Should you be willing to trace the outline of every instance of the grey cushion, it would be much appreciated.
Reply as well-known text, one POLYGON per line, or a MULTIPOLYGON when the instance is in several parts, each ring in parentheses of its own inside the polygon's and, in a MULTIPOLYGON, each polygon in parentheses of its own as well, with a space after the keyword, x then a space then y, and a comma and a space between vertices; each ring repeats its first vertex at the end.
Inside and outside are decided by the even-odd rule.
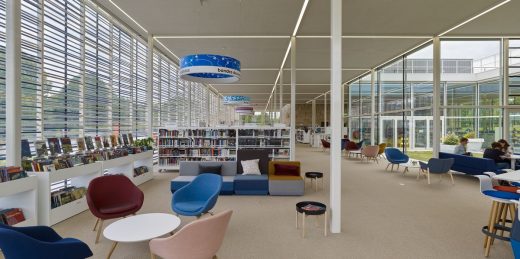
POLYGON ((294 195, 299 196, 304 195, 304 183, 303 179, 298 179, 300 180, 269 180, 269 194, 272 195, 294 195))
POLYGON ((221 173, 222 164, 218 165, 209 165, 199 164, 199 174, 207 173, 211 173, 220 175, 221 173))
POLYGON ((237 171, 236 161, 183 161, 180 162, 179 173, 180 176, 197 176, 199 173, 199 164, 207 166, 215 166, 222 165, 221 170, 221 176, 235 176, 237 171))

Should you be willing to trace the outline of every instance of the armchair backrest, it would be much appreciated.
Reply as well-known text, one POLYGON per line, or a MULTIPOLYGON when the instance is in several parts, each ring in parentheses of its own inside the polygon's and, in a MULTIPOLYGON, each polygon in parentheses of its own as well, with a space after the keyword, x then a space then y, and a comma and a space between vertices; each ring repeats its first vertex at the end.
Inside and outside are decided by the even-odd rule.
POLYGON ((330 148, 330 142, 327 141, 323 139, 321 139, 321 142, 324 148, 330 148))
POLYGON ((373 146, 365 146, 361 151, 361 153, 367 157, 376 157, 378 154, 379 150, 379 146, 375 145, 373 146))
POLYGON ((438 173, 436 174, 446 173, 450 170, 454 162, 454 158, 442 159, 434 158, 430 158, 428 162, 428 169, 430 173, 438 173))
POLYGON ((172 236, 164 238, 158 238, 150 241, 150 249, 152 253, 160 256, 166 259, 177 259, 192 258, 194 259, 211 258, 215 256, 222 244, 233 210, 227 210, 216 215, 194 221, 188 224, 172 236))
MULTIPOLYGON (((222 176, 215 174, 206 173, 197 176, 190 184, 186 185, 187 190, 189 187, 192 199, 197 200, 206 200, 210 197, 217 196, 219 195, 222 184, 222 176)), ((180 193, 182 192, 181 189, 179 189, 180 193)))
POLYGON ((384 153, 385 150, 387 146, 387 143, 380 143, 379 146, 379 151, 378 153, 379 155, 384 153))
POLYGON ((119 204, 124 203, 130 200, 134 200, 142 195, 142 191, 132 183, 130 179, 123 175, 104 175, 91 180, 88 187, 86 196, 89 207, 94 214, 97 210, 97 209, 106 205, 119 204))
POLYGON ((391 162, 397 160, 406 160, 406 163, 408 160, 408 156, 406 155, 398 149, 396 148, 386 148, 384 152, 387 159, 391 162))
POLYGON ((356 143, 352 141, 348 141, 346 145, 346 150, 357 150, 359 149, 356 143))

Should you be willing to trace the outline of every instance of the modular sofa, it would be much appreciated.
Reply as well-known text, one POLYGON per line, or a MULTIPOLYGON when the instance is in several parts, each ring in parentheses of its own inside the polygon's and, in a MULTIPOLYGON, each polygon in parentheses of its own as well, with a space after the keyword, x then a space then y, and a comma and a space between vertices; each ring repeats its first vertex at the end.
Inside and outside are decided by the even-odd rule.
POLYGON ((269 195, 304 195, 304 181, 301 176, 300 167, 300 162, 296 161, 269 161, 269 195), (275 174, 275 164, 290 165, 297 166, 299 175, 298 176, 280 175, 275 174))
POLYGON ((237 173, 234 184, 235 184, 235 194, 242 195, 267 195, 269 191, 268 178, 268 173, 269 154, 268 150, 239 150, 237 154, 237 173), (243 175, 243 169, 240 161, 248 160, 252 159, 259 159, 259 168, 262 175, 243 175))
POLYGON ((223 181, 221 190, 221 194, 234 194, 234 182, 237 171, 236 161, 184 161, 180 163, 179 176, 175 178, 171 181, 171 189, 172 193, 191 182, 199 173, 199 165, 212 166, 216 166, 221 165, 221 174, 223 181))
POLYGON ((497 168, 496 164, 492 159, 484 158, 480 158, 462 155, 452 154, 451 153, 439 152, 439 158, 441 159, 454 158, 454 163, 451 168, 451 170, 460 172, 472 175, 480 175, 485 173, 483 172, 493 172, 499 174, 504 173, 505 171, 497 168))

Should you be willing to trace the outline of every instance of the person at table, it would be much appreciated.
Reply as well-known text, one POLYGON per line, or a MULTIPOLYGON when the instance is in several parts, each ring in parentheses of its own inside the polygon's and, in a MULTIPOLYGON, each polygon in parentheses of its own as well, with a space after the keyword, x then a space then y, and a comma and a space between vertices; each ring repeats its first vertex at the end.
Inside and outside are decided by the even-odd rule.
POLYGON ((487 148, 484 152, 483 157, 486 158, 494 160, 496 164, 498 169, 510 169, 510 161, 506 159, 502 158, 506 155, 505 154, 502 150, 502 146, 499 142, 494 142, 491 144, 491 148, 487 148))
POLYGON ((468 150, 467 149, 468 139, 464 137, 462 137, 459 141, 459 145, 456 146, 454 152, 454 154, 462 155, 471 156, 471 153, 466 151, 468 150))
POLYGON ((505 154, 507 156, 509 156, 513 154, 513 152, 512 148, 508 142, 504 139, 500 139, 500 140, 496 141, 501 144, 502 150, 505 154))

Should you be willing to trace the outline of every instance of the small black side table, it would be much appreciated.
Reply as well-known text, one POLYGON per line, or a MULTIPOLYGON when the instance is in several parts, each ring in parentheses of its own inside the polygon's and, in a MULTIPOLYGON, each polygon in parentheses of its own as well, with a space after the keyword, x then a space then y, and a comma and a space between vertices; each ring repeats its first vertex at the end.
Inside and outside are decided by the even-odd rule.
POLYGON ((305 175, 306 180, 308 177, 311 181, 311 187, 312 185, 313 179, 315 183, 315 190, 317 193, 318 189, 318 178, 321 178, 321 182, 322 188, 323 190, 324 186, 323 173, 319 172, 306 172, 305 175))
POLYGON ((305 238, 305 220, 306 216, 317 216, 324 215, 324 235, 327 236, 327 225, 328 225, 327 206, 324 204, 319 202, 311 201, 304 201, 296 203, 296 228, 299 229, 299 213, 302 217, 302 237, 305 238))

